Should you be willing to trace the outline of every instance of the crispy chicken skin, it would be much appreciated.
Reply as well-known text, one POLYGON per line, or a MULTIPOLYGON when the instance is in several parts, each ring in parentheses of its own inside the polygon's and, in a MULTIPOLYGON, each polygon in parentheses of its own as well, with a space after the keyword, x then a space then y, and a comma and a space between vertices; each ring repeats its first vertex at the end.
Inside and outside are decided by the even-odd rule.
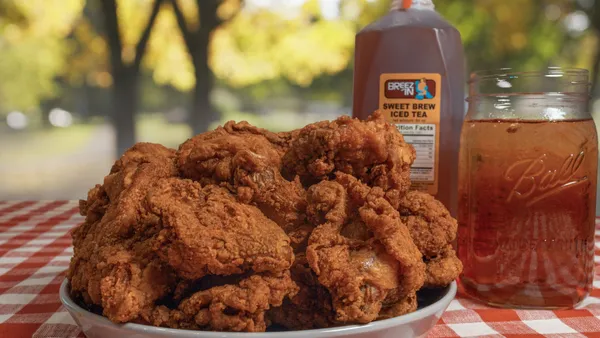
POLYGON ((198 135, 188 140, 181 145, 177 153, 177 163, 183 177, 195 180, 204 185, 208 184, 231 183, 233 178, 234 168, 232 162, 236 154, 242 150, 247 150, 268 161, 268 165, 278 169, 281 164, 281 156, 286 152, 289 141, 289 136, 283 136, 252 126, 246 122, 236 123, 230 121, 223 126, 209 132, 198 135))
POLYGON ((262 274, 256 274, 242 280, 238 283, 212 287, 206 290, 196 292, 182 301, 176 309, 170 309, 165 306, 159 306, 150 312, 144 315, 144 319, 152 325, 186 329, 228 331, 262 332, 266 330, 267 325, 266 312, 272 307, 278 307, 282 305, 283 299, 297 292, 297 287, 291 279, 288 271, 278 275, 262 274))
POLYGON ((189 178, 204 184, 215 184, 224 186, 237 195, 240 201, 255 205, 268 217, 282 227, 292 240, 293 247, 304 247, 312 227, 305 220, 305 191, 297 178, 286 180, 280 175, 281 158, 289 143, 293 133, 283 133, 277 134, 242 123, 229 122, 225 126, 214 131, 196 136, 180 146, 178 153, 178 165, 183 177, 189 178))
POLYGON ((383 190, 379 188, 370 188, 351 176, 339 173, 336 181, 323 181, 311 187, 308 192, 308 211, 310 218, 319 224, 311 235, 306 253, 309 264, 318 277, 321 284, 327 287, 332 296, 333 304, 336 313, 335 321, 345 323, 366 323, 376 319, 389 293, 407 295, 416 292, 424 282, 425 268, 419 251, 412 241, 407 228, 401 221, 399 213, 385 200, 383 190))
POLYGON ((298 293, 291 297, 285 299, 281 307, 275 307, 268 311, 268 316, 272 323, 282 326, 288 329, 295 330, 324 328, 336 325, 334 319, 335 313, 333 308, 331 296, 327 288, 320 284, 316 275, 310 267, 304 253, 296 255, 296 260, 291 269, 291 275, 293 280, 299 288, 298 293))
POLYGON ((410 167, 415 159, 416 153, 412 146, 406 143, 403 137, 396 128, 385 121, 381 113, 377 112, 366 121, 361 121, 345 116, 341 117, 334 121, 323 121, 308 125, 300 130, 292 140, 290 148, 285 154, 282 161, 284 177, 291 179, 297 175, 307 187, 322 180, 335 178, 335 172, 340 172, 353 175, 369 186, 377 186, 384 190, 389 201, 396 206, 403 193, 410 188, 410 167))
POLYGON ((276 222, 289 235, 293 247, 299 252, 303 249, 314 226, 307 221, 305 213, 306 207, 306 192, 296 177, 293 181, 286 181, 277 170, 268 164, 268 160, 244 149, 235 155, 233 162, 234 166, 233 185, 240 201, 256 205, 268 218, 276 222))
POLYGON ((430 287, 445 287, 457 278, 462 271, 463 267, 462 263, 458 258, 455 251, 451 245, 447 245, 445 250, 438 255, 427 259, 426 262, 426 277, 425 286, 430 287))
POLYGON ((255 272, 279 272, 288 270, 294 259, 288 236, 273 222, 268 219, 255 207, 240 203, 225 189, 215 186, 207 186, 202 188, 197 182, 176 178, 162 180, 147 196, 148 209, 161 220, 162 228, 154 238, 152 245, 157 254, 175 270, 179 276, 188 279, 199 279, 208 274, 215 275, 227 275, 238 274, 251 270, 255 272))
POLYGON ((104 185, 93 188, 87 201, 82 203, 82 211, 91 216, 73 232, 75 251, 69 271, 72 295, 87 304, 100 306, 104 315, 117 323, 151 318, 148 314, 157 311, 161 302, 175 292, 178 283, 192 283, 208 275, 250 274, 242 281, 232 285, 227 284, 205 289, 186 298, 177 300, 180 309, 196 306, 200 308, 210 305, 211 316, 197 324, 206 329, 251 330, 265 330, 264 314, 271 305, 280 305, 285 296, 294 294, 297 288, 288 275, 294 257, 289 238, 278 225, 263 215, 256 207, 238 202, 226 189, 212 185, 202 188, 199 183, 177 177, 173 150, 163 157, 151 146, 133 148, 116 163, 112 174, 106 177, 104 185), (248 302, 241 297, 255 287, 262 289, 269 297, 252 294, 258 307, 241 308, 249 304, 240 304, 238 310, 249 318, 244 324, 229 325, 221 322, 232 316, 228 311, 236 301, 248 302), (216 303, 227 302, 229 307, 218 313, 216 303), (145 152, 151 160, 144 160, 139 152, 145 152), (108 206, 100 206, 108 201, 108 206))
POLYGON ((86 220, 72 232, 74 253, 67 276, 72 297, 83 306, 117 323, 133 322, 164 327, 197 330, 260 332, 272 325, 297 330, 366 323, 415 311, 423 293, 430 289, 448 285, 460 274, 462 267, 451 244, 456 237, 457 223, 442 204, 427 194, 410 190, 410 168, 416 155, 393 125, 386 123, 381 113, 377 112, 365 122, 343 116, 334 121, 321 121, 291 132, 275 133, 244 123, 229 122, 213 131, 198 135, 186 141, 176 150, 149 143, 137 143, 115 162, 103 183, 96 185, 80 203, 80 211, 86 220))
POLYGON ((458 258, 451 244, 456 237, 457 229, 457 222, 442 203, 426 193, 415 191, 409 191, 400 201, 399 210, 402 220, 407 226, 414 242, 420 250, 427 265, 426 286, 431 287, 442 287, 447 285, 457 278, 462 270, 462 264, 458 258))
POLYGON ((417 296, 415 291, 403 297, 396 298, 390 294, 384 303, 377 319, 379 320, 392 318, 406 314, 417 310, 417 296))
POLYGON ((134 320, 143 309, 150 306, 169 291, 169 284, 175 277, 174 273, 164 262, 158 261, 145 234, 154 231, 157 219, 145 210, 144 205, 146 195, 160 179, 176 176, 177 171, 174 162, 174 151, 158 145, 142 144, 133 147, 116 163, 102 186, 96 186, 90 192, 87 201, 81 203, 81 213, 87 216, 85 222, 73 231, 74 256, 71 261, 68 274, 72 294, 77 297, 81 297, 85 303, 103 306, 103 314, 113 321, 122 322, 134 320))

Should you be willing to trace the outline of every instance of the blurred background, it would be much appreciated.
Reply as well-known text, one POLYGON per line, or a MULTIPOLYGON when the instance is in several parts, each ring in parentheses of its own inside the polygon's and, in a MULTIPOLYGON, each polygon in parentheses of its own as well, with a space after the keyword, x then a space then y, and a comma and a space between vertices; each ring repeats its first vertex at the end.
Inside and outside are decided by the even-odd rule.
MULTIPOLYGON (((92 185, 102 181, 116 157, 136 141, 157 142, 174 147, 191 136, 229 120, 247 120, 256 125, 276 131, 293 129, 321 119, 331 119, 351 112, 353 50, 356 31, 389 12, 390 0, 0 0, 0 199, 82 199, 92 185)), ((516 67, 530 70, 552 65, 587 68, 593 72, 593 110, 600 115, 600 91, 598 83, 600 60, 600 0, 436 0, 437 10, 461 31, 470 70, 516 67)))

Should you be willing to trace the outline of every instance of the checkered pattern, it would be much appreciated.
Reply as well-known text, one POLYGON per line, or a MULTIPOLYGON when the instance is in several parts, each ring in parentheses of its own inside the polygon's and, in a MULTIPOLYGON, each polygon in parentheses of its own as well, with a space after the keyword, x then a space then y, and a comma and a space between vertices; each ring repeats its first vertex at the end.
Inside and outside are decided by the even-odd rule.
MULTIPOLYGON (((541 310, 519 310, 491 308, 464 297, 459 287, 458 297, 453 300, 439 322, 430 332, 429 337, 600 337, 600 270, 598 266, 600 262, 600 218, 597 219, 595 253, 596 272, 594 278, 594 288, 588 298, 574 310, 545 311, 541 310)), ((569 267, 563 267, 568 273, 569 267)))
POLYGON ((69 231, 83 219, 78 214, 78 203, 65 201, 35 202, 0 202, 0 337, 18 338, 23 337, 84 337, 68 313, 61 305, 58 295, 60 284, 64 278, 72 253, 69 231))
MULTIPOLYGON (((0 337, 18 338, 23 337, 57 338, 84 337, 72 318, 61 305, 58 295, 59 286, 64 278, 72 252, 69 230, 82 221, 76 201, 23 202, 0 202, 0 337)), ((453 301, 438 324, 431 332, 430 337, 600 337, 600 274, 596 274, 593 293, 577 310, 549 311, 495 309, 473 302, 460 296, 453 301)), ((596 263, 600 265, 600 233, 596 232, 596 263)))

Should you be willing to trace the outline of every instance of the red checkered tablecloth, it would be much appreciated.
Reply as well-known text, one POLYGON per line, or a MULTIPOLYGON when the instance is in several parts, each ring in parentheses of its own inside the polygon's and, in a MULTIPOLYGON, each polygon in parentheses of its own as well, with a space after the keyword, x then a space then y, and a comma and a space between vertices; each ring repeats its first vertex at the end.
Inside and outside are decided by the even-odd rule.
MULTIPOLYGON (((18 338, 23 337, 84 337, 66 310, 61 305, 58 294, 60 284, 64 278, 72 252, 70 230, 83 220, 78 214, 77 201, 16 202, 0 201, 0 337, 18 338)), ((496 309, 487 307, 459 296, 453 301, 436 327, 430 332, 430 337, 584 337, 600 337, 600 275, 596 275, 593 294, 577 309, 560 311, 541 311, 496 309)), ((597 255, 600 254, 599 237, 597 231, 597 255)))

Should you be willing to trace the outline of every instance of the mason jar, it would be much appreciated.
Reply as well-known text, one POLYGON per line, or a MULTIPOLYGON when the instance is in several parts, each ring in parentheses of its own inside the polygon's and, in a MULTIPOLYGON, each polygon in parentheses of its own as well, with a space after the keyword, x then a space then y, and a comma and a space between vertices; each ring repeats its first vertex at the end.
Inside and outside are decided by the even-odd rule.
POLYGON ((494 306, 525 308, 570 308, 582 301, 592 289, 594 258, 594 241, 598 148, 596 128, 589 111, 589 72, 582 69, 549 68, 538 72, 518 72, 510 69, 472 74, 470 78, 469 109, 462 128, 459 167, 458 254, 465 267, 460 279, 466 294, 494 306))

